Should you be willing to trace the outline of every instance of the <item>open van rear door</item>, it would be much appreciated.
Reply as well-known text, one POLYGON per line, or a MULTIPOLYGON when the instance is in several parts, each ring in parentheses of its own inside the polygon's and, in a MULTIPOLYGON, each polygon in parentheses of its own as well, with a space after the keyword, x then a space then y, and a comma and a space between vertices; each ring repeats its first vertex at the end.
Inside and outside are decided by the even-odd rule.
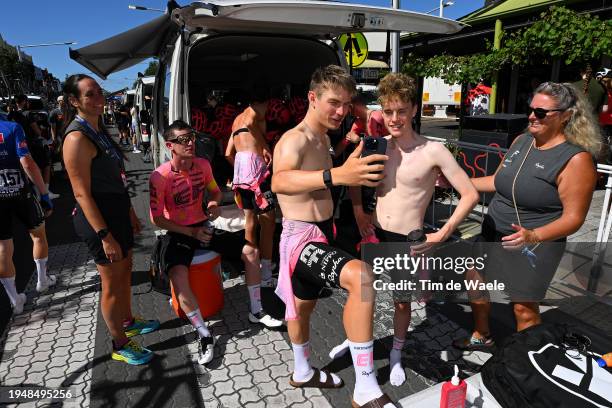
POLYGON ((246 32, 253 33, 288 34, 328 38, 351 32, 402 31, 432 33, 455 33, 463 27, 454 20, 446 19, 409 11, 329 1, 283 0, 212 0, 195 2, 188 6, 175 9, 172 13, 172 17, 178 24, 194 28, 202 28, 209 33, 235 33, 246 32))

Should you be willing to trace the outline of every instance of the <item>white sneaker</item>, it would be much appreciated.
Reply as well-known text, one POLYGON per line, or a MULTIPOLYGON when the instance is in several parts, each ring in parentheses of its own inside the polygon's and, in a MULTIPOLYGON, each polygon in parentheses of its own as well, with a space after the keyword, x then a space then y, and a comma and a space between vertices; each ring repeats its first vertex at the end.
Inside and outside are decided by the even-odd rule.
POLYGON ((141 150, 137 149, 135 146, 132 152, 136 154, 137 153, 141 153, 141 150))
POLYGON ((208 363, 213 360, 214 354, 214 349, 215 341, 213 337, 203 337, 199 339, 199 353, 198 362, 200 365, 204 365, 208 363))
POLYGON ((27 297, 25 293, 19 293, 16 300, 16 304, 13 305, 13 313, 14 315, 21 314, 23 311, 24 304, 26 303, 27 299, 27 297))
POLYGON ((45 281, 40 282, 37 282, 36 288, 37 292, 41 293, 46 292, 49 288, 50 287, 55 285, 57 280, 55 276, 53 275, 48 275, 45 281))
POLYGON ((283 321, 275 319, 262 310, 256 314, 249 312, 248 318, 251 323, 259 323, 269 328, 274 328, 279 327, 283 325, 283 321))
POLYGON ((278 281, 278 279, 274 277, 273 277, 269 280, 262 280, 260 284, 260 287, 272 288, 276 288, 278 281))
POLYGON ((49 190, 48 194, 50 199, 56 199, 60 197, 60 194, 58 194, 54 193, 49 190))

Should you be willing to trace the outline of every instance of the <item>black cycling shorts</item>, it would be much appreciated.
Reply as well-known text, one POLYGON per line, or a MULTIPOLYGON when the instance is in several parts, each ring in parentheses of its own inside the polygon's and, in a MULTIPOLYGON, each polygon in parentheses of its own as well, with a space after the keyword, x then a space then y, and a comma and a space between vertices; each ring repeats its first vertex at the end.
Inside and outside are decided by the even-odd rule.
MULTIPOLYGON (((94 197, 94 200, 106 224, 109 231, 122 249, 123 259, 127 256, 129 251, 134 245, 134 238, 132 226, 129 214, 130 208, 130 199, 126 192, 126 195, 116 194, 109 194, 102 197, 94 197)), ((87 220, 81 208, 77 205, 73 214, 73 225, 78 236, 87 244, 90 254, 93 258, 96 264, 104 265, 110 263, 104 251, 102 242, 92 227, 87 220)))
MULTIPOLYGON (((197 249, 204 249, 213 251, 219 253, 224 258, 235 258, 238 252, 242 252, 242 247, 246 241, 234 242, 229 246, 227 240, 222 239, 220 234, 214 232, 211 240, 207 245, 198 240, 190 236, 173 232, 168 232, 162 239, 160 251, 160 270, 167 275, 171 268, 179 265, 189 267, 191 264, 194 254, 197 249)), ((201 226, 205 222, 201 222, 189 226, 194 227, 201 226)))
POLYGON ((251 190, 239 188, 236 189, 241 198, 242 208, 248 210, 254 210, 256 213, 261 214, 265 213, 274 209, 276 204, 276 198, 275 194, 271 190, 271 176, 270 176, 260 184, 260 189, 263 195, 266 199, 268 203, 267 207, 261 210, 257 205, 255 198, 255 193, 251 190))
MULTIPOLYGON (((407 241, 407 235, 400 234, 382 229, 378 227, 375 227, 375 237, 382 243, 405 242, 407 241)), ((414 296, 413 291, 407 290, 393 290, 392 295, 394 302, 401 303, 407 303, 411 302, 414 296)), ((391 273, 392 283, 399 279, 406 280, 414 280, 418 279, 418 275, 400 276, 391 273)), ((420 290, 416 292, 420 294, 420 290)))
POLYGON ((29 192, 22 197, 4 199, 0 199, 0 240, 13 239, 13 218, 15 217, 30 231, 34 230, 44 224, 45 217, 42 207, 32 192, 29 192))
MULTIPOLYGON (((317 242, 306 243, 300 254, 291 278, 294 295, 300 299, 305 300, 313 300, 325 297, 331 295, 331 288, 340 288, 340 274, 344 266, 350 261, 356 258, 344 251, 328 244, 317 242)), ((326 236, 329 242, 333 243, 333 221, 331 219, 325 222, 317 223, 319 227, 326 236)))

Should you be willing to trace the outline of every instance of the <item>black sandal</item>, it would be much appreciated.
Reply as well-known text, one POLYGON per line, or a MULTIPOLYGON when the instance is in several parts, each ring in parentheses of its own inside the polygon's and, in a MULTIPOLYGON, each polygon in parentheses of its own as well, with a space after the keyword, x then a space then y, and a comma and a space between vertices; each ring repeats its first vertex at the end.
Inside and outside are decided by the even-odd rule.
POLYGON ((379 408, 383 407, 387 404, 391 404, 395 407, 397 407, 388 396, 387 394, 383 394, 383 395, 366 403, 363 405, 358 405, 355 401, 351 401, 352 405, 352 408, 379 408))
POLYGON ((335 389, 343 387, 344 383, 341 378, 339 384, 335 384, 332 376, 330 372, 326 370, 319 370, 318 368, 313 368, 314 373, 311 378, 307 381, 303 382, 295 382, 292 377, 289 382, 293 387, 300 388, 308 388, 331 389, 335 389), (326 380, 323 382, 320 381, 320 371, 324 372, 326 375, 326 380))

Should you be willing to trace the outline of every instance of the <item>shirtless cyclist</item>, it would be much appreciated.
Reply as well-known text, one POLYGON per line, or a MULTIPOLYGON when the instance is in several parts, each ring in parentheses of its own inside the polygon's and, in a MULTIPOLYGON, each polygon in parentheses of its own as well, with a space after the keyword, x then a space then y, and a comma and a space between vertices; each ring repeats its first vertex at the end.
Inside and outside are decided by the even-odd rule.
POLYGON ((329 188, 334 185, 357 185, 376 186, 384 176, 372 173, 383 170, 384 166, 373 162, 388 159, 382 155, 373 155, 366 158, 359 158, 362 148, 362 142, 342 166, 333 168, 327 131, 339 128, 349 109, 355 86, 354 79, 341 67, 332 65, 315 70, 308 94, 309 108, 303 121, 283 135, 275 147, 272 189, 276 194, 284 216, 280 247, 280 273, 276 292, 286 305, 286 320, 294 356, 294 370, 289 383, 295 387, 339 388, 344 384, 338 376, 312 367, 309 361, 309 326, 311 314, 324 288, 342 288, 348 292, 348 299, 344 308, 343 323, 349 342, 356 378, 352 401, 352 407, 395 407, 387 395, 383 393, 377 382, 373 361, 373 324, 374 294, 372 288, 373 276, 371 270, 364 264, 347 253, 333 246, 333 205, 329 188))
POLYGON ((236 202, 245 213, 245 237, 246 243, 243 249, 243 257, 245 265, 245 279, 248 289, 250 304, 249 322, 260 323, 270 328, 282 326, 283 322, 273 318, 263 310, 259 288, 274 286, 271 278, 272 270, 271 264, 275 223, 275 200, 270 189, 270 166, 272 157, 264 137, 266 129, 265 115, 268 103, 268 90, 261 84, 257 84, 251 91, 249 106, 235 118, 225 155, 234 166, 233 188, 236 202), (260 236, 256 237, 258 224, 261 228, 260 236))

